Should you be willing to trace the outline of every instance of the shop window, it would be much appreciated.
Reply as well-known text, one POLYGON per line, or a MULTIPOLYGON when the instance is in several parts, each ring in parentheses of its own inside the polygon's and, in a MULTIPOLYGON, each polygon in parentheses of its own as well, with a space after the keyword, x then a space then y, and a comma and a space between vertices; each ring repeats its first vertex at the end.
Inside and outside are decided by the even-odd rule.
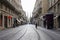
POLYGON ((0 26, 2 26, 2 15, 0 15, 0 26))
POLYGON ((9 26, 10 24, 10 18, 9 20, 9 26))
POLYGON ((7 16, 4 16, 4 23, 6 29, 7 27, 7 16))

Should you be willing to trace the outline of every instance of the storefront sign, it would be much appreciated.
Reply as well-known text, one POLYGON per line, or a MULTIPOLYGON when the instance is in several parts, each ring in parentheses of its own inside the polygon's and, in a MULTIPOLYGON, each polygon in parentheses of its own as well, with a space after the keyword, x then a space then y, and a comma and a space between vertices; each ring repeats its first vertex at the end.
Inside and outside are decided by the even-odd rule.
POLYGON ((13 17, 9 16, 7 17, 10 19, 13 17))

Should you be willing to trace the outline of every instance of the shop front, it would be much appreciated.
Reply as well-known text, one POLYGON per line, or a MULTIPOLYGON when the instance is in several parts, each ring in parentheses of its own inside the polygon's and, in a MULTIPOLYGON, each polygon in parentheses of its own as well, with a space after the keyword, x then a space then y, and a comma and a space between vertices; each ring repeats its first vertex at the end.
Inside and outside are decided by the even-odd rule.
POLYGON ((7 28, 8 28, 8 27, 7 18, 8 20, 7 16, 4 16, 4 27, 7 28))
POLYGON ((8 18, 8 27, 12 27, 12 16, 9 15, 8 18))
POLYGON ((60 16, 58 16, 57 20, 58 18, 58 28, 60 28, 60 16))
POLYGON ((43 16, 43 20, 44 18, 43 22, 43 26, 48 29, 53 29, 54 25, 53 27, 54 23, 54 18, 53 20, 54 16, 53 14, 45 14, 47 15, 43 16))
POLYGON ((3 14, 0 14, 0 29, 4 29, 7 28, 12 27, 13 23, 12 16, 7 15, 3 14))
POLYGON ((0 14, 0 29, 2 29, 2 14, 0 14))
POLYGON ((52 14, 46 14, 46 24, 48 29, 53 29, 54 25, 53 27, 54 23, 54 19, 53 21, 54 15, 52 14))

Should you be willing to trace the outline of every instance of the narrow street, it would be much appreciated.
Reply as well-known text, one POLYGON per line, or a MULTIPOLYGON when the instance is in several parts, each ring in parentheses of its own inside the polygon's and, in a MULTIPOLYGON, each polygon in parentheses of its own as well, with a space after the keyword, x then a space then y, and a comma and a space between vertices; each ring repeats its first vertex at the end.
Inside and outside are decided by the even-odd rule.
POLYGON ((38 27, 38 29, 35 28, 35 25, 29 24, 25 24, 27 25, 24 25, 14 28, 4 30, 0 32, 0 40, 60 40, 60 34, 51 30, 46 29, 44 28, 38 27))
POLYGON ((60 0, 0 0, 0 40, 60 40, 60 0))

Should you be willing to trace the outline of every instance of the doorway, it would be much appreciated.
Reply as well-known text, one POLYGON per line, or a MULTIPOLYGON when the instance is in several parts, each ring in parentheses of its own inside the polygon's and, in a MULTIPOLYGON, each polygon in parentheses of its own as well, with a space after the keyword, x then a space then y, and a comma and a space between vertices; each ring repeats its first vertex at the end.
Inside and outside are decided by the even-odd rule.
POLYGON ((7 16, 4 16, 4 25, 6 29, 7 27, 7 16))
POLYGON ((60 29, 60 16, 58 16, 58 26, 60 29))

